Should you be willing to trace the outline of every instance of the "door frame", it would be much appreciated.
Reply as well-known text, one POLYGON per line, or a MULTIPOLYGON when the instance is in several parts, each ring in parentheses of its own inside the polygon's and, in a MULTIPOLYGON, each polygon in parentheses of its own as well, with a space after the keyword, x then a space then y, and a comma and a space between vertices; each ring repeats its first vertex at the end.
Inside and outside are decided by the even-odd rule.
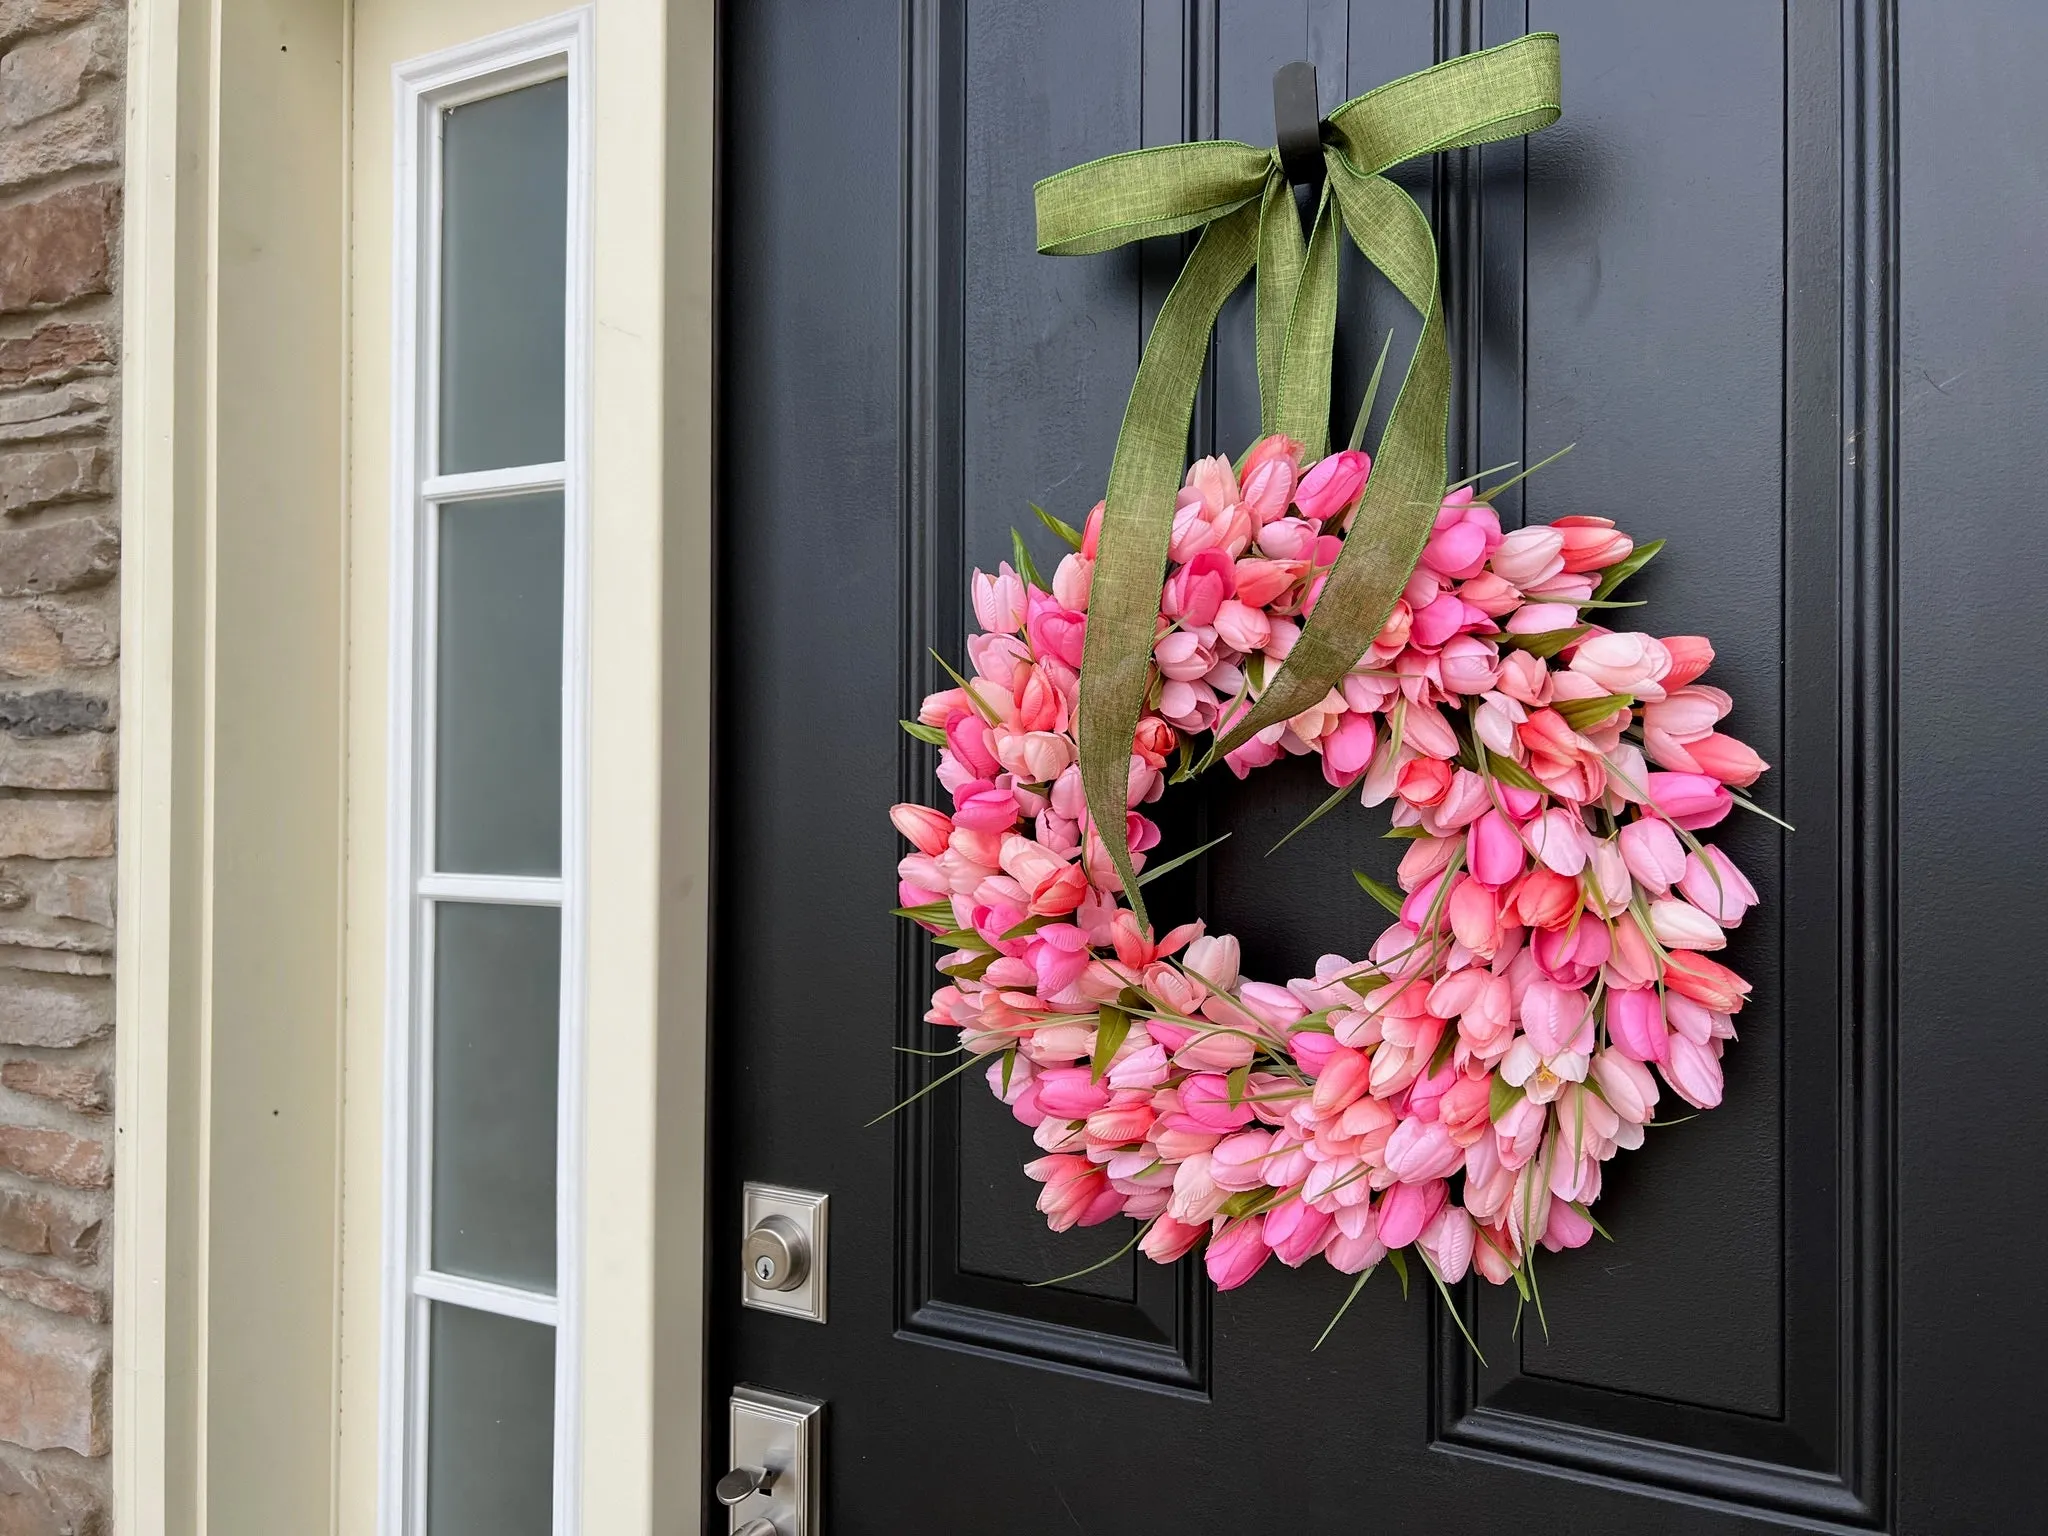
MULTIPOLYGON (((376 1307, 382 1230, 356 1204, 382 1167, 381 1105, 348 1086, 365 1049, 363 1010, 382 1016, 383 859, 362 857, 383 780, 388 530, 351 517, 350 420, 365 398, 352 368, 351 184, 354 12, 349 0, 148 0, 130 6, 124 302, 124 572, 118 955, 114 1479, 117 1528, 128 1535, 220 1529, 375 1531, 376 1350, 358 1348, 360 1306, 376 1307)), ((715 0, 592 0, 595 76, 592 303, 587 1052, 584 1064, 581 1509, 588 1530, 691 1528, 703 1489, 707 973, 709 866, 715 58, 715 0)), ((457 27, 475 0, 437 0, 420 11, 457 27)))

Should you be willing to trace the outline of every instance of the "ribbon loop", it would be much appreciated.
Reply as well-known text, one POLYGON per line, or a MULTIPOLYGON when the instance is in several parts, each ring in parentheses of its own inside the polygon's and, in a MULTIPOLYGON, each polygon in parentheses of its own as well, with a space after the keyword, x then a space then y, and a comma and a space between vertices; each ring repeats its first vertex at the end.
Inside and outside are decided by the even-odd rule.
POLYGON ((1327 452, 1340 226, 1425 321, 1340 554, 1291 653, 1252 706, 1211 748, 1209 761, 1321 700, 1369 648, 1421 554, 1443 495, 1451 379, 1431 228, 1411 197, 1379 173, 1416 155, 1519 136, 1553 123, 1560 114, 1557 37, 1536 33, 1368 91, 1330 113, 1323 150, 1326 172, 1312 231, 1305 240, 1279 153, 1228 140, 1129 151, 1074 167, 1037 183, 1038 249, 1044 254, 1087 255, 1149 237, 1203 231, 1153 326, 1132 387, 1110 472, 1085 638, 1079 702, 1079 763, 1089 811, 1139 922, 1147 921, 1124 831, 1132 746, 1148 688, 1159 602, 1194 398, 1215 320, 1229 294, 1256 268, 1256 347, 1263 431, 1285 433, 1313 460, 1327 452))

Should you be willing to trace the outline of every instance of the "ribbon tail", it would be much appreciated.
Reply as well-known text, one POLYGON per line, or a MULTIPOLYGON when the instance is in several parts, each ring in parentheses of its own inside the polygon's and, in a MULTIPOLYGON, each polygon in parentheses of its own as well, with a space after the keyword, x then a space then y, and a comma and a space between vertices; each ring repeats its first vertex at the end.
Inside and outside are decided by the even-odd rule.
POLYGON ((1321 459, 1327 454, 1331 405, 1331 371, 1338 300, 1338 213, 1327 178, 1322 190, 1304 265, 1289 313, 1272 402, 1264 407, 1270 418, 1266 431, 1277 431, 1302 445, 1304 463, 1321 459))
POLYGON ((1341 161, 1330 176, 1348 229, 1360 249, 1424 316, 1424 325, 1343 547, 1295 647, 1248 714, 1207 754, 1210 760, 1228 753, 1274 722, 1290 718, 1322 700, 1369 648, 1417 564, 1440 506, 1445 483, 1451 364, 1436 280, 1436 247, 1426 219, 1407 193, 1380 177, 1362 175, 1341 161))
POLYGON ((1249 203, 1208 226, 1163 304, 1143 353, 1121 427, 1109 478, 1097 563, 1092 578, 1079 692, 1079 761, 1088 809, 1138 922, 1148 922, 1125 832, 1131 752, 1150 679, 1152 650, 1177 492, 1182 478, 1193 404, 1214 323, 1223 303, 1251 271, 1258 251, 1259 206, 1249 203))
POLYGON ((1256 360, 1261 411, 1261 437, 1276 432, 1287 335, 1308 253, 1292 186, 1277 165, 1268 174, 1260 209, 1255 286, 1256 360))

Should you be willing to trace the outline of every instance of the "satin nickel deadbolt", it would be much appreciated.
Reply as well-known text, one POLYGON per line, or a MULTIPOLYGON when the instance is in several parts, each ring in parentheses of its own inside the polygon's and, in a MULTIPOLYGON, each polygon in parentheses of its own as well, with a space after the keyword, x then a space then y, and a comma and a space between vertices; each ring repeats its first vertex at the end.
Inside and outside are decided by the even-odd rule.
POLYGON ((828 1197, 822 1194, 751 1182, 743 1188, 742 1301, 744 1306, 824 1322, 828 1197))
POLYGON ((743 1247, 743 1259, 751 1282, 768 1290, 782 1292, 798 1288, 808 1276, 810 1255, 808 1238, 802 1228, 789 1217, 779 1214, 765 1216, 748 1234, 743 1247))
POLYGON ((736 1386, 729 1401, 729 1449, 731 1469, 713 1487, 716 1500, 731 1511, 726 1529, 733 1536, 822 1536, 821 1460, 823 1404, 748 1385, 736 1386))

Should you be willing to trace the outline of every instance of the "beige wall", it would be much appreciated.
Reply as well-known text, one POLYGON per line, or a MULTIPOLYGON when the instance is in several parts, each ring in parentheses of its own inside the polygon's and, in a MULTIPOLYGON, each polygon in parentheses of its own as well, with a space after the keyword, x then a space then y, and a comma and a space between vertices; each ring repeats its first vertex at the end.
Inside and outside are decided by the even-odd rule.
MULTIPOLYGON (((115 1481, 121 1532, 373 1530, 381 1204, 390 162, 390 63, 557 9, 501 0, 154 0, 133 39, 130 150, 140 178, 128 243, 134 337, 124 371, 150 488, 131 511, 127 775, 144 791, 123 804, 123 1128, 123 1263, 117 1322, 115 1481)), ((692 1529, 701 1486, 703 1019, 708 743, 712 37, 710 1, 596 0, 591 906, 587 1166, 583 1521, 590 1532, 692 1529)))

